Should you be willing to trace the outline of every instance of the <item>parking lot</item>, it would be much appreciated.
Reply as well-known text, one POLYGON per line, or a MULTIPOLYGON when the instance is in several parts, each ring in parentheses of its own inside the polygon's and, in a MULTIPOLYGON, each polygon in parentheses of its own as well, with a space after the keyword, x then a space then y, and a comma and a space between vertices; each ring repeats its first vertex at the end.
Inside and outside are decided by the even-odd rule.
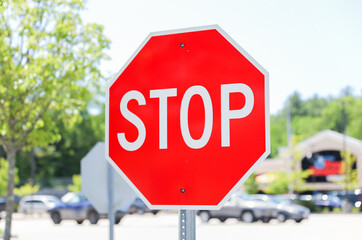
MULTIPOLYGON (((219 220, 213 219, 208 223, 202 223, 198 217, 196 220, 196 239, 203 240, 219 240, 254 239, 252 240, 264 239, 277 239, 281 240, 288 239, 318 239, 339 240, 343 239, 348 240, 361 239, 361 232, 362 214, 311 214, 308 219, 299 224, 292 221, 288 221, 284 223, 280 223, 274 220, 267 224, 259 222, 250 224, 239 222, 233 219, 229 219, 225 223, 221 223, 219 220)), ((14 214, 13 231, 14 239, 25 240, 65 240, 82 239, 93 240, 108 239, 108 220, 100 220, 97 225, 92 225, 86 220, 82 225, 78 225, 75 221, 65 221, 58 225, 54 225, 48 216, 25 216, 21 214, 14 214)), ((178 239, 178 217, 177 213, 170 213, 162 212, 155 216, 151 214, 137 215, 129 215, 124 218, 119 225, 115 225, 115 239, 124 239, 131 240, 148 239, 163 240, 178 239)), ((0 221, 0 229, 4 229, 4 220, 0 221)))

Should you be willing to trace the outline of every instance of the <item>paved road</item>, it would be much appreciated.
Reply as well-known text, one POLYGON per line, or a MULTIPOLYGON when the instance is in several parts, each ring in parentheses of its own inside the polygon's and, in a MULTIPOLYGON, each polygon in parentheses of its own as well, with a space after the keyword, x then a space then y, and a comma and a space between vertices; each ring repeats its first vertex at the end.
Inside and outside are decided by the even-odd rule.
MULTIPOLYGON (((270 239, 287 240, 285 239, 299 240, 314 239, 319 240, 323 239, 334 240, 358 240, 362 239, 362 214, 312 214, 309 219, 300 224, 290 221, 283 223, 279 223, 273 219, 269 224, 257 223, 250 224, 242 223, 232 219, 227 220, 225 223, 221 223, 217 220, 213 220, 206 224, 197 219, 196 236, 196 240, 239 240, 243 239, 256 240, 265 240, 270 239)), ((54 225, 48 217, 25 217, 21 215, 16 215, 13 224, 13 235, 19 240, 74 240, 72 239, 99 240, 108 239, 108 224, 107 220, 102 220, 96 225, 90 225, 88 221, 84 222, 81 226, 72 221, 65 221, 58 225, 54 225)), ((115 226, 115 240, 178 240, 178 215, 174 213, 161 213, 155 216, 150 214, 126 216, 119 225, 115 226)), ((4 229, 4 220, 0 221, 0 229, 4 229)))

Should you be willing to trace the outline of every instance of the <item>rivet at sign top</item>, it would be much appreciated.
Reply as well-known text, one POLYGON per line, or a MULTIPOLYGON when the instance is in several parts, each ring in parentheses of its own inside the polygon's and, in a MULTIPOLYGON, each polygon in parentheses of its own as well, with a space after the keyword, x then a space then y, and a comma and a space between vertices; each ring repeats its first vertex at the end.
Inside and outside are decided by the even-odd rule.
POLYGON ((183 48, 185 45, 186 44, 182 43, 179 45, 183 48))
POLYGON ((186 190, 182 188, 180 191, 182 192, 180 193, 184 193, 185 191, 186 190))

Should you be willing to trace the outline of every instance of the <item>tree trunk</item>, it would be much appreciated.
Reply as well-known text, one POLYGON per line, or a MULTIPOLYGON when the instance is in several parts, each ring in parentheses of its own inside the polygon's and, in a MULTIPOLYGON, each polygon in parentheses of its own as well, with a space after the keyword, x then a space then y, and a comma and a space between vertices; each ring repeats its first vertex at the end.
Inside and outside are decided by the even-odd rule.
POLYGON ((8 178, 7 193, 6 210, 5 231, 4 240, 10 240, 11 236, 11 231, 12 215, 14 207, 14 193, 13 193, 15 182, 14 184, 15 178, 15 170, 16 152, 16 148, 13 146, 9 146, 8 151, 7 157, 8 163, 8 178))

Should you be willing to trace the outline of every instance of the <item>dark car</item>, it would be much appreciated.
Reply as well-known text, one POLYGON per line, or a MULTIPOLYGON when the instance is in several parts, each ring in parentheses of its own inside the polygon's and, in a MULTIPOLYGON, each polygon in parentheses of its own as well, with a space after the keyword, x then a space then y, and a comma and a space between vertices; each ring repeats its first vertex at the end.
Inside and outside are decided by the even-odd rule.
POLYGON ((319 193, 312 196, 313 201, 314 199, 314 204, 322 208, 327 208, 331 211, 333 211, 334 208, 341 208, 342 206, 342 200, 337 196, 332 195, 328 194, 323 194, 319 193))
POLYGON ((312 195, 308 194, 299 195, 298 198, 298 203, 304 206, 309 208, 312 212, 319 212, 325 209, 333 212, 334 208, 342 208, 342 201, 338 196, 333 194, 320 193, 316 193, 312 195))
MULTIPOLYGON (((6 197, 0 197, 0 212, 3 211, 7 210, 6 209, 6 197)), ((20 200, 20 197, 16 195, 14 195, 14 211, 16 211, 20 200)))
POLYGON ((330 192, 330 195, 336 196, 340 198, 342 201, 342 202, 348 209, 353 207, 362 209, 362 203, 361 205, 362 197, 362 190, 360 189, 355 189, 357 190, 345 191, 336 191, 330 192))
POLYGON ((278 212, 278 214, 276 218, 279 222, 284 222, 289 219, 293 220, 298 223, 302 222, 303 220, 308 218, 310 211, 308 208, 295 203, 293 200, 275 196, 270 196, 270 199, 276 203, 276 207, 278 212))
MULTIPOLYGON (((54 207, 48 211, 52 220, 54 224, 59 224, 63 220, 75 220, 78 224, 82 224, 85 219, 89 220, 91 224, 97 224, 98 220, 101 219, 107 218, 107 214, 99 214, 90 202, 86 198, 85 196, 79 193, 80 194, 75 194, 73 198, 72 198, 67 202, 62 202, 54 207)), ((118 224, 125 215, 125 213, 121 211, 117 211, 115 215, 115 223, 118 224)))
POLYGON ((202 222, 208 222, 212 218, 216 218, 223 222, 230 218, 235 218, 239 220, 247 223, 251 223, 261 219, 264 222, 269 222, 271 218, 275 218, 277 213, 275 209, 269 204, 254 198, 249 195, 241 194, 234 194, 224 205, 220 210, 206 210, 198 211, 197 213, 200 218, 202 222))
POLYGON ((5 211, 6 207, 6 197, 1 197, 0 200, 0 212, 3 211, 5 211))
POLYGON ((138 214, 151 213, 155 215, 160 211, 158 210, 153 210, 149 209, 146 205, 140 198, 136 198, 135 200, 129 208, 127 212, 127 214, 138 214))
POLYGON ((6 199, 5 197, 1 197, 0 200, 0 220, 2 219, 3 211, 5 211, 6 203, 6 199))

